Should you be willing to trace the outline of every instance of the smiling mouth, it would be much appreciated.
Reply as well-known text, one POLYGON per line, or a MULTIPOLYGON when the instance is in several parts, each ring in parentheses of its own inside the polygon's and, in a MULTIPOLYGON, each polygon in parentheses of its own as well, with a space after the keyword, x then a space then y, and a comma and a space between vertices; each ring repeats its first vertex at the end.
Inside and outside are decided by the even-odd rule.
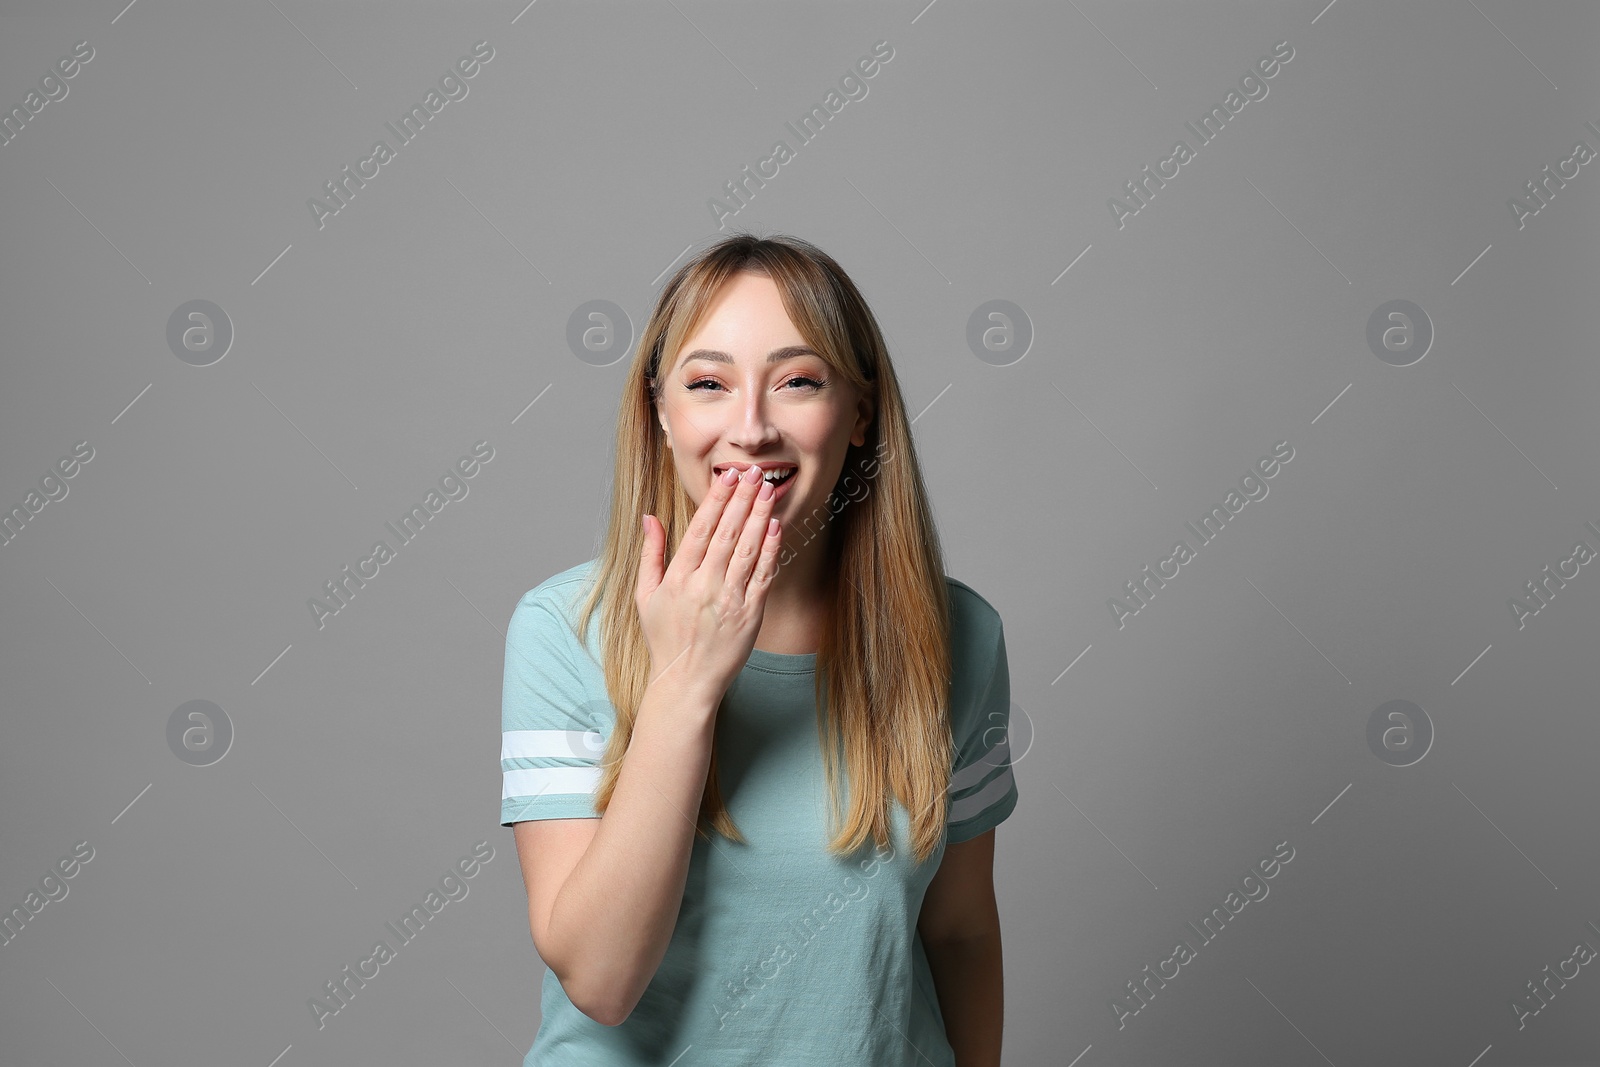
MULTIPOLYGON (((775 486, 781 485, 790 480, 797 471, 797 467, 784 467, 771 472, 764 473, 763 479, 767 484, 775 486)), ((747 467, 740 468, 735 465, 721 465, 713 470, 713 477, 720 477, 728 466, 733 466, 740 471, 747 470, 747 467)))

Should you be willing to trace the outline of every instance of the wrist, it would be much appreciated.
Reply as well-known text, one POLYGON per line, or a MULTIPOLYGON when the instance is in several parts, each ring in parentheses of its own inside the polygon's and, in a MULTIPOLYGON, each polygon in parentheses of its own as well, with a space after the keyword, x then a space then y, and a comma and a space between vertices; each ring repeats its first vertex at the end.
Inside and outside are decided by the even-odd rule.
POLYGON ((726 689, 686 675, 681 662, 652 675, 646 686, 644 699, 652 704, 674 709, 674 714, 713 719, 726 689))

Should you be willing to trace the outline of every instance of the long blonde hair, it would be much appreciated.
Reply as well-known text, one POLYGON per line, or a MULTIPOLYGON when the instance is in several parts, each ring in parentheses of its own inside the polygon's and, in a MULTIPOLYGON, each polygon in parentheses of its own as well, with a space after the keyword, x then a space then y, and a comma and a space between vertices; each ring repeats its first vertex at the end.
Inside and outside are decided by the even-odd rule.
MULTIPOLYGON (((855 285, 830 256, 799 238, 735 233, 716 242, 678 269, 663 289, 641 335, 624 383, 617 424, 615 468, 608 529, 576 632, 587 633, 591 614, 599 606, 605 683, 616 714, 595 796, 595 811, 606 811, 648 682, 650 659, 634 601, 644 540, 640 515, 652 512, 664 523, 668 564, 695 513, 663 437, 655 405, 663 376, 726 282, 741 271, 771 277, 798 332, 839 376, 873 398, 875 412, 863 446, 851 445, 827 507, 786 521, 779 561, 788 561, 796 545, 828 533, 824 616, 815 677, 819 732, 829 793, 830 826, 839 826, 837 753, 841 744, 850 785, 848 818, 827 847, 837 855, 850 855, 870 835, 880 849, 890 840, 890 794, 907 809, 912 850, 919 864, 937 848, 947 817, 945 801, 954 751, 948 716, 950 685, 950 608, 940 547, 898 383, 878 324, 855 285)), ((696 833, 707 838, 706 823, 731 840, 744 841, 722 801, 714 745, 696 833)))

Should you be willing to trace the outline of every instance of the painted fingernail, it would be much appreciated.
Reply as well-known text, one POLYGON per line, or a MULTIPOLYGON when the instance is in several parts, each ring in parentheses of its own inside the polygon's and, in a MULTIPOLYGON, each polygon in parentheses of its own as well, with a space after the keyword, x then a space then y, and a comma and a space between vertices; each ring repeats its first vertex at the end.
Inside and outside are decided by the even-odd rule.
POLYGON ((730 467, 725 470, 721 477, 722 483, 726 485, 734 485, 738 479, 739 475, 737 468, 730 467))
POLYGON ((765 501, 771 498, 775 490, 771 484, 764 481, 757 493, 757 500, 765 501))
POLYGON ((763 475, 758 465, 753 465, 747 469, 744 475, 745 480, 753 484, 763 479, 763 475))

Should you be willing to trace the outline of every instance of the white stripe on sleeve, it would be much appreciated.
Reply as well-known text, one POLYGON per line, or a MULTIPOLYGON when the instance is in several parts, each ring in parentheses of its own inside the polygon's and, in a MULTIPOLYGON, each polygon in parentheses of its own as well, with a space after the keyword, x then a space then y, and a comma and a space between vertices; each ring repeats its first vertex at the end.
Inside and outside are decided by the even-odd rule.
POLYGON ((953 802, 949 814, 949 823, 959 823, 982 813, 989 805, 998 801, 1009 792, 1013 783, 1012 769, 1008 765, 1001 774, 976 794, 953 802))
POLYGON ((522 758, 570 758, 597 762, 604 752, 606 742, 597 731, 542 730, 503 730, 501 759, 522 758))
POLYGON ((952 794, 973 786, 1000 766, 1005 765, 1009 776, 1010 753, 1008 736, 1002 732, 1001 739, 994 747, 978 757, 975 761, 952 775, 948 791, 952 794))
POLYGON ((516 769, 504 771, 502 798, 591 794, 600 781, 602 769, 596 767, 579 767, 516 769))

